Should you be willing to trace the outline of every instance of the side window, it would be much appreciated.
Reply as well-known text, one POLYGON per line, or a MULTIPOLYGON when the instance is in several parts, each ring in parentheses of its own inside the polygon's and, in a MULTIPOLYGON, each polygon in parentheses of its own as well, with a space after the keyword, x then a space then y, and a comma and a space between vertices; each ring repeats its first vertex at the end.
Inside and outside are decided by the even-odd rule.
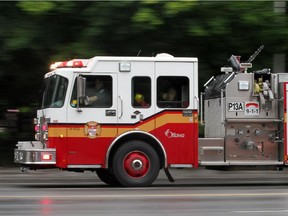
POLYGON ((132 80, 132 99, 131 97, 132 106, 136 108, 149 108, 151 105, 151 78, 149 77, 133 77, 132 80))
MULTIPOLYGON (((86 97, 82 100, 80 102, 79 107, 86 107, 103 108, 107 108, 112 106, 112 77, 110 76, 84 76, 86 79, 86 97)), ((77 103, 77 91, 77 84, 75 81, 71 102, 71 106, 76 107, 77 103)))
POLYGON ((157 79, 157 106, 160 108, 187 108, 189 105, 189 78, 187 77, 178 77, 172 76, 174 77, 166 76, 159 76, 157 79))

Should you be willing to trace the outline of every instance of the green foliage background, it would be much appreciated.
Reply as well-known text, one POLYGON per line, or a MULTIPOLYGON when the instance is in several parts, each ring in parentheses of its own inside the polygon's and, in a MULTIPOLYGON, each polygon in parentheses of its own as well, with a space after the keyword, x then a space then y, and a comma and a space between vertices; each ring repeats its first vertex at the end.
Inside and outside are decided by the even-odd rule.
POLYGON ((247 60, 261 44, 265 45, 264 49, 254 62, 253 70, 272 67, 274 53, 287 53, 288 38, 287 13, 274 13, 274 1, 174 1, 144 0, 142 1, 23 1, 0 2, 1 11, 0 16, 0 89, 1 93, 0 102, 1 110, 34 106, 38 101, 39 97, 38 92, 41 87, 43 76, 52 62, 77 58, 88 58, 98 55, 136 56, 141 49, 140 56, 152 56, 162 52, 170 53, 175 56, 199 57, 199 65, 200 87, 211 76, 219 72, 221 66, 227 65, 227 60, 231 54, 241 55, 243 60, 247 60))

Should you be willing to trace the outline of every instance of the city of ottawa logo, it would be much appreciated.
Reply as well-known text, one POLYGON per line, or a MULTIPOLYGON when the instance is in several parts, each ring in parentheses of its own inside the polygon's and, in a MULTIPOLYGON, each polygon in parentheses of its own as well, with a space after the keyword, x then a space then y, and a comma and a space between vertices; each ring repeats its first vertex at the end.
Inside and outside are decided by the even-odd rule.
POLYGON ((100 136, 101 132, 101 128, 99 124, 97 123, 99 122, 89 121, 91 122, 87 122, 85 126, 84 131, 85 135, 89 138, 97 138, 95 137, 100 136))
POLYGON ((178 133, 174 132, 169 129, 168 128, 165 132, 165 136, 169 138, 184 138, 185 136, 185 134, 183 133, 178 133))

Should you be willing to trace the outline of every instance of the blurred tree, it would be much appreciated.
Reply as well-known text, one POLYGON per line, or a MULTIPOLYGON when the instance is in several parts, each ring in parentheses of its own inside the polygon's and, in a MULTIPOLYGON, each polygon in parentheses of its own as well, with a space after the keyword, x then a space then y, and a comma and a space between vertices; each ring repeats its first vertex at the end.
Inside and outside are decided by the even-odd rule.
POLYGON ((255 61, 254 70, 264 67, 272 67, 272 56, 274 52, 287 53, 288 41, 287 15, 273 12, 273 2, 267 1, 183 1, 141 0, 143 1, 77 1, 24 1, 0 2, 1 9, 0 20, 1 29, 0 34, 0 88, 1 94, 0 103, 1 107, 16 107, 27 106, 38 101, 38 91, 41 87, 43 75, 47 71, 49 64, 55 61, 77 58, 89 58, 96 55, 137 55, 141 49, 141 56, 151 56, 161 52, 167 52, 175 56, 195 56, 199 58, 200 86, 212 75, 219 72, 220 67, 226 64, 231 54, 242 55, 242 60, 246 60, 260 45, 265 44, 265 49, 255 61))

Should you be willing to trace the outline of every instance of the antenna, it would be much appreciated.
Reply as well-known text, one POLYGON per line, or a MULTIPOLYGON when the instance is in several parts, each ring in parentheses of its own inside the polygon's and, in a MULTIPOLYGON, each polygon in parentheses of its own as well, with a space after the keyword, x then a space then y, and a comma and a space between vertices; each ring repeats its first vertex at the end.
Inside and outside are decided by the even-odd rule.
POLYGON ((138 51, 137 58, 139 56, 142 50, 141 49, 138 51))

